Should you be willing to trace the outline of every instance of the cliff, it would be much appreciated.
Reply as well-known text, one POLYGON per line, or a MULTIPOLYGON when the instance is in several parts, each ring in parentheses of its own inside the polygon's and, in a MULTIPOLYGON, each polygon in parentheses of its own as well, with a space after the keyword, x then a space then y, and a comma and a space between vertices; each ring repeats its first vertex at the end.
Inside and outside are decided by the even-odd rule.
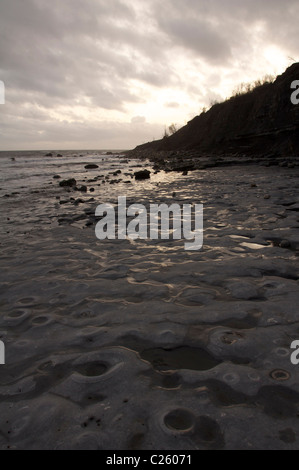
POLYGON ((171 151, 195 151, 198 156, 211 155, 239 154, 243 156, 257 156, 267 154, 286 156, 299 156, 299 105, 292 104, 291 99, 292 90, 291 83, 299 78, 299 63, 295 63, 290 67, 272 83, 266 83, 245 94, 235 96, 222 103, 216 104, 208 111, 197 116, 181 129, 171 136, 136 147, 135 152, 139 154, 152 152, 171 151))

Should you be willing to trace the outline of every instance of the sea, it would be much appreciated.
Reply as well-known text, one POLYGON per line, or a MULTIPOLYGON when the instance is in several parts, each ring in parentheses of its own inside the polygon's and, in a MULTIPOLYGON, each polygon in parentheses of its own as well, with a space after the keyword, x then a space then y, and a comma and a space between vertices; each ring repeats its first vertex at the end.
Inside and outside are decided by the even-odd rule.
POLYGON ((64 218, 76 217, 80 218, 82 211, 94 208, 105 201, 116 205, 118 196, 125 196, 134 203, 143 203, 147 200, 149 192, 154 196, 152 202, 156 202, 156 196, 163 197, 169 197, 169 184, 177 179, 177 174, 162 171, 158 173, 153 172, 153 164, 147 160, 128 159, 125 151, 107 150, 83 150, 41 151, 0 151, 0 216, 2 220, 1 228, 8 232, 7 223, 14 231, 18 228, 26 231, 26 227, 51 225, 64 218), (77 188, 84 186, 88 189, 84 191, 61 187, 58 183, 73 177, 77 182, 77 188), (151 171, 151 179, 140 182, 135 180, 133 173, 141 169, 147 169, 151 171), (96 169, 86 169, 89 164, 97 165, 96 169))
MULTIPOLYGON (((85 165, 93 163, 98 165, 101 173, 105 176, 116 167, 123 170, 128 161, 122 152, 110 150, 68 150, 66 151, 0 151, 0 197, 5 192, 19 191, 20 193, 25 192, 29 189, 36 190, 42 189, 50 183, 54 175, 58 175, 63 179, 73 178, 81 180, 88 174, 85 165)), ((132 165, 137 165, 134 161, 132 165)))

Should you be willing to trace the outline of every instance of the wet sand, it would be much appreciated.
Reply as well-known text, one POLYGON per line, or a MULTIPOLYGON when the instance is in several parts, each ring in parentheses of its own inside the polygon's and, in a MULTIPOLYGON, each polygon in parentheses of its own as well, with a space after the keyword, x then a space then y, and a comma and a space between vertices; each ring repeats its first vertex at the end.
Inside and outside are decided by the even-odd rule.
POLYGON ((2 235, 1 244, 0 338, 5 344, 7 364, 0 366, 0 448, 17 449, 298 449, 299 366, 291 364, 291 342, 299 338, 298 306, 299 302, 298 264, 299 233, 299 169, 251 166, 196 170, 186 176, 179 174, 156 174, 149 181, 109 185, 109 191, 82 194, 83 202, 74 204, 81 195, 54 184, 37 192, 1 198, 2 235), (204 245, 200 251, 184 251, 184 240, 96 240, 94 228, 94 210, 103 200, 116 202, 118 195, 127 195, 129 200, 140 203, 204 203, 204 245))

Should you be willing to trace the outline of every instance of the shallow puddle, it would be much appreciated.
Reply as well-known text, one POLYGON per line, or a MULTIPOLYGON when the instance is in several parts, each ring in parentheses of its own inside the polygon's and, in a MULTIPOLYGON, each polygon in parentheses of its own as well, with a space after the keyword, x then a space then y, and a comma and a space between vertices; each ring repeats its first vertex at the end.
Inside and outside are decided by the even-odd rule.
POLYGON ((100 362, 91 362, 87 364, 78 365, 76 366, 75 371, 81 374, 82 375, 89 377, 99 376, 103 374, 107 371, 107 366, 104 364, 100 362))
POLYGON ((178 369, 203 370, 208 370, 213 368, 221 362, 216 360, 213 356, 203 349, 184 346, 172 349, 154 348, 145 350, 140 353, 141 358, 151 363, 156 370, 162 370, 162 371, 178 369))
POLYGON ((251 243, 243 242, 239 245, 255 250, 259 250, 262 249, 267 248, 272 245, 262 245, 254 243, 251 243))

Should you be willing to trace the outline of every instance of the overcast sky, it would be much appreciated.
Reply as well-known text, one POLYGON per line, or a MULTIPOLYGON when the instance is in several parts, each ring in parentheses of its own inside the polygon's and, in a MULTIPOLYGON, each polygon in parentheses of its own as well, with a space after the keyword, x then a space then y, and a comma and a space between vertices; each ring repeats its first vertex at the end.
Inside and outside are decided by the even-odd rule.
POLYGON ((293 61, 298 61, 299 0, 69 0, 0 0, 0 78, 5 84, 5 104, 0 104, 0 149, 121 149, 132 148, 141 143, 162 137, 165 125, 176 123, 179 127, 201 112, 203 107, 209 107, 212 101, 227 98, 239 83, 252 81, 267 74, 281 74, 293 61))

